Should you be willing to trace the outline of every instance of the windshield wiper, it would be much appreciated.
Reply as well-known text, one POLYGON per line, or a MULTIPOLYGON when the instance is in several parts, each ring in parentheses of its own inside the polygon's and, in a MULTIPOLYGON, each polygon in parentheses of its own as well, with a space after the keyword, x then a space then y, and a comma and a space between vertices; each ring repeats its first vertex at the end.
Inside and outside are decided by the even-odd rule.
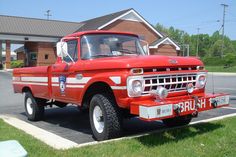
POLYGON ((114 55, 102 54, 96 54, 98 55, 94 55, 90 56, 90 58, 94 58, 103 57, 110 57, 114 55))
POLYGON ((123 53, 132 54, 133 54, 140 55, 135 52, 137 51, 133 51, 126 49, 118 49, 120 50, 116 50, 123 53))

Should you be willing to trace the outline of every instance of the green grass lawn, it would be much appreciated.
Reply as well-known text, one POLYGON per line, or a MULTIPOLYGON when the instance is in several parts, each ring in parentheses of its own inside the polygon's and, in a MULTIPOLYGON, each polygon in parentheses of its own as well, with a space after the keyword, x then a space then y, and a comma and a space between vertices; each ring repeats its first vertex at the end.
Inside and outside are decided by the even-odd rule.
POLYGON ((224 66, 205 66, 206 70, 208 70, 210 72, 232 72, 236 73, 236 66, 233 66, 228 68, 224 68, 224 66))
POLYGON ((236 117, 210 123, 194 125, 162 132, 153 134, 143 137, 136 138, 132 139, 113 142, 80 148, 76 148, 67 150, 56 150, 47 146, 43 143, 30 136, 19 130, 13 127, 8 125, 1 120, 0 121, 0 141, 13 139, 17 140, 22 144, 29 154, 30 157, 41 157, 39 156, 48 157, 53 157, 58 156, 62 157, 71 156, 87 156, 91 157, 98 156, 117 156, 142 157, 146 156, 163 157, 167 156, 180 157, 197 157, 201 156, 212 157, 220 157, 227 156, 236 157, 236 117))

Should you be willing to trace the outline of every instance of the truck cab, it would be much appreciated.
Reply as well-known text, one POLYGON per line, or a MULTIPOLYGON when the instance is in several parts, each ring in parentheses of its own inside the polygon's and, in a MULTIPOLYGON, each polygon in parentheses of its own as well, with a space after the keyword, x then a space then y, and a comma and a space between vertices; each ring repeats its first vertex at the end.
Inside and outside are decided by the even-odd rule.
POLYGON ((57 60, 55 64, 48 66, 26 68, 14 69, 13 74, 13 85, 15 93, 25 93, 25 99, 24 103, 26 112, 28 119, 33 121, 42 119, 45 106, 50 105, 56 105, 60 107, 65 107, 68 103, 76 105, 81 108, 89 110, 90 123, 95 139, 100 140, 104 140, 121 136, 122 131, 122 123, 124 118, 136 116, 143 120, 148 121, 162 120, 165 125, 172 126, 186 125, 200 112, 229 105, 229 95, 222 93, 214 94, 209 94, 205 93, 205 87, 207 79, 207 72, 204 68, 203 64, 199 59, 191 57, 174 57, 153 55, 149 55, 147 42, 140 40, 137 34, 122 32, 99 31, 89 31, 71 34, 63 38, 57 44, 57 60))

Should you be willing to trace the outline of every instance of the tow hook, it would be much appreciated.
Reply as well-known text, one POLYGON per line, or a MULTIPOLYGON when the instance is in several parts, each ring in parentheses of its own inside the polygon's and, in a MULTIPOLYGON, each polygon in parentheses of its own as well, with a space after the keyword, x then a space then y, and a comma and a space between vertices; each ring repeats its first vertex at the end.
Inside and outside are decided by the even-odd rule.
POLYGON ((200 106, 200 101, 197 96, 193 96, 195 104, 195 109, 193 113, 192 112, 192 117, 198 117, 198 112, 199 114, 198 110, 200 106))
POLYGON ((218 105, 218 102, 215 100, 211 100, 211 104, 215 109, 218 105))
POLYGON ((198 117, 198 111, 196 110, 192 113, 192 117, 198 117))
POLYGON ((182 108, 180 108, 182 107, 177 104, 174 105, 174 110, 177 115, 179 115, 181 111, 182 108))

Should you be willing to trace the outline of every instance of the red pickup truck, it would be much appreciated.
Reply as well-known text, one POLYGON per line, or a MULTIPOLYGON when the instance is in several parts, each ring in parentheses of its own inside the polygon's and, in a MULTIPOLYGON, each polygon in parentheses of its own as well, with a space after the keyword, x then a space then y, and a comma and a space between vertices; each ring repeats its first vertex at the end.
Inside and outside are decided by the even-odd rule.
POLYGON ((103 31, 89 31, 74 33, 63 38, 57 44, 57 52, 58 58, 55 64, 48 66, 13 69, 13 85, 15 93, 25 93, 24 103, 26 114, 29 120, 35 121, 43 118, 45 105, 56 105, 60 107, 65 107, 68 103, 73 104, 85 109, 89 109, 90 122, 94 137, 98 140, 103 140, 120 136, 122 132, 122 123, 123 119, 131 116, 137 116, 143 120, 149 121, 162 120, 165 125, 172 126, 186 125, 190 122, 192 118, 197 116, 199 112, 229 105, 229 95, 221 93, 219 94, 209 94, 205 93, 205 89, 207 73, 202 62, 199 59, 190 57, 173 57, 152 55, 148 55, 148 45, 143 44, 137 35, 131 33, 103 31))

